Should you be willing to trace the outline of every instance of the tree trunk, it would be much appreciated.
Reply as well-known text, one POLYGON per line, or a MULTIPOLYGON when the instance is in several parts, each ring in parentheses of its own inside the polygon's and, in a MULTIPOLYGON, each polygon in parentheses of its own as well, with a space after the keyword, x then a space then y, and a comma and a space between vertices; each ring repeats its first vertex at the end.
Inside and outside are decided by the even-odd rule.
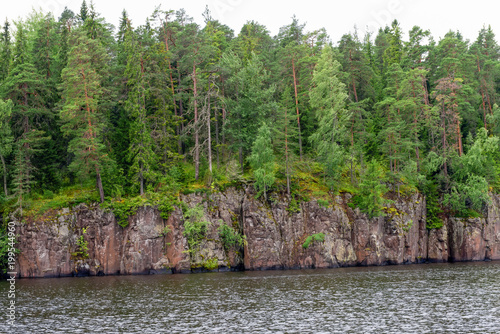
MULTIPOLYGON (((413 115, 413 130, 415 138, 415 142, 416 146, 415 147, 415 151, 417 162, 417 172, 420 172, 420 160, 418 142, 419 144, 418 135, 418 126, 417 113, 415 109, 414 108, 413 115)), ((412 79, 411 83, 413 96, 416 100, 416 96, 414 82, 412 79)))
MULTIPOLYGON (((168 66, 169 70, 170 82, 173 100, 174 112, 176 119, 178 115, 177 110, 177 105, 175 95, 174 83, 172 73, 172 68, 170 60, 170 58, 168 58, 168 66)), ((168 35, 166 28, 167 22, 165 22, 162 26, 164 34, 164 41, 167 53, 169 52, 168 35)), ((180 140, 178 140, 178 153, 181 154, 182 148, 182 144, 180 140)), ((177 136, 180 136, 180 126, 177 122, 176 128, 176 132, 177 136)))
POLYGON ((220 146, 219 135, 219 131, 218 116, 217 118, 218 110, 217 105, 216 103, 214 110, 215 123, 216 139, 216 153, 217 167, 219 170, 220 162, 219 154, 220 146))
POLYGON ((294 85, 295 100, 297 117, 298 130, 299 138, 299 150, 300 158, 301 162, 303 160, 302 149, 301 127, 300 122, 300 118, 298 102, 298 97, 297 86, 296 75, 295 70, 294 59, 292 56, 292 65, 294 85))
POLYGON ((143 169, 143 165, 141 161, 140 168, 140 176, 139 174, 140 180, 140 194, 141 196, 144 195, 144 182, 143 169))
POLYGON ((351 184, 354 184, 353 166, 353 154, 351 151, 350 167, 350 172, 351 184))
POLYGON ((242 147, 240 145, 239 150, 239 160, 241 168, 241 172, 244 173, 243 157, 242 147))
POLYGON ((194 91, 194 127, 195 145, 194 152, 195 174, 195 180, 199 180, 199 144, 198 121, 198 117, 197 94, 197 85, 196 70, 196 66, 197 65, 193 64, 193 81, 194 87, 193 85, 194 91))
POLYGON ((8 196, 7 179, 7 172, 5 160, 3 156, 3 155, 0 154, 0 158, 2 163, 3 169, 3 178, 4 192, 6 197, 8 196))
POLYGON ((208 154, 209 170, 211 174, 212 172, 212 154, 211 135, 211 114, 210 109, 211 111, 210 99, 210 95, 209 97, 208 104, 207 116, 207 121, 208 141, 208 154))
MULTIPOLYGON (((179 119, 180 125, 180 133, 182 133, 184 129, 183 124, 183 107, 182 98, 180 98, 179 101, 179 115, 180 121, 179 119)), ((185 145, 183 143, 180 135, 178 138, 178 145, 179 149, 178 153, 181 155, 182 154, 184 154, 185 150, 183 146, 185 145)), ((178 77, 180 83, 180 72, 178 72, 178 77)), ((178 93, 180 88, 178 86, 178 93)))
POLYGON ((100 200, 102 204, 104 201, 104 192, 101 177, 101 176, 98 166, 96 169, 96 185, 100 196, 100 200))
POLYGON ((284 109, 285 119, 285 161, 286 166, 285 174, 286 172, 287 189, 287 193, 289 197, 290 195, 290 182, 289 167, 288 148, 287 128, 287 122, 288 124, 287 115, 287 111, 288 110, 284 109))
POLYGON ((443 155, 444 165, 443 163, 444 172, 446 179, 445 181, 447 186, 448 183, 447 180, 448 175, 447 168, 447 164, 446 149, 447 151, 446 142, 446 132, 445 113, 445 109, 444 100, 443 98, 442 107, 442 116, 441 114, 442 121, 442 128, 443 134, 442 138, 443 150, 443 155))

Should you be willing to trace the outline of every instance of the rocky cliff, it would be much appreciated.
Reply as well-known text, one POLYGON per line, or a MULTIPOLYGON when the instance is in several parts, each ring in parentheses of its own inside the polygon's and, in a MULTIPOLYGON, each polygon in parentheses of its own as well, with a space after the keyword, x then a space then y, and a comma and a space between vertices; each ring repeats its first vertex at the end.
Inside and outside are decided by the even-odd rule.
POLYGON ((188 195, 181 198, 187 207, 203 205, 203 219, 211 223, 195 251, 189 251, 188 241, 184 233, 184 219, 182 210, 177 208, 166 221, 155 207, 142 207, 129 220, 128 226, 124 228, 118 225, 113 214, 96 207, 82 205, 60 211, 56 220, 18 225, 18 247, 22 251, 18 256, 17 271, 20 277, 53 277, 83 275, 145 274, 241 269, 252 270, 298 268, 331 268, 343 266, 401 264, 432 262, 483 260, 500 260, 500 198, 494 197, 484 219, 448 219, 440 230, 426 230, 425 199, 418 194, 404 200, 395 200, 392 206, 386 209, 386 216, 372 219, 347 205, 348 195, 336 197, 334 202, 323 208, 316 200, 300 203, 300 209, 290 207, 287 198, 272 198, 269 205, 256 200, 251 187, 244 190, 230 189, 224 192, 207 195, 188 195), (224 223, 246 236, 245 247, 227 247, 222 240, 218 228, 224 223), (308 237, 320 234, 324 236, 310 242, 308 247, 304 247, 308 237))

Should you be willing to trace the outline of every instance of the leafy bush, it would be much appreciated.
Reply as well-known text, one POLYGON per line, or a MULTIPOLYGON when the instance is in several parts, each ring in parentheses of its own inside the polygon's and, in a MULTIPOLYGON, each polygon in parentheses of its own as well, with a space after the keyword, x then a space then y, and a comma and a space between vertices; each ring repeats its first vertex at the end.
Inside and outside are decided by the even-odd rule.
POLYGON ((329 201, 328 200, 318 199, 317 201, 318 205, 319 205, 325 208, 328 208, 329 204, 329 201))
POLYGON ((208 259, 202 263, 203 267, 208 270, 213 270, 218 269, 218 259, 216 257, 208 259))
POLYGON ((44 190, 43 198, 44 197, 46 199, 52 199, 54 198, 54 194, 53 191, 49 190, 44 190))
POLYGON ((128 226, 128 217, 136 214, 139 207, 147 204, 147 200, 140 196, 122 199, 120 200, 112 200, 108 202, 103 203, 102 207, 106 209, 110 209, 115 216, 118 224, 124 228, 128 226))
POLYGON ((440 217, 442 210, 440 206, 439 199, 439 195, 437 186, 434 182, 430 181, 425 183, 425 186, 422 187, 422 191, 426 198, 426 227, 429 229, 438 229, 442 227, 444 223, 440 217))
POLYGON ((483 206, 490 202, 490 199, 488 193, 488 184, 485 178, 470 173, 465 183, 458 182, 453 185, 450 193, 444 195, 443 203, 451 208, 457 216, 462 217, 480 216, 483 206))
POLYGON ((163 219, 167 220, 172 212, 174 211, 174 206, 177 202, 176 198, 172 195, 165 195, 161 197, 156 201, 158 210, 160 211, 160 215, 163 219))
POLYGON ((83 228, 82 230, 82 234, 77 241, 77 249, 72 255, 75 257, 89 258, 88 249, 88 243, 84 238, 84 234, 86 234, 87 228, 83 228))
POLYGON ((246 240, 246 236, 242 236, 239 232, 225 224, 226 223, 222 223, 217 229, 222 242, 222 244, 225 250, 228 251, 232 248, 241 247, 245 246, 246 240))
POLYGON ((295 197, 292 196, 292 198, 286 210, 290 213, 296 213, 300 212, 300 202, 296 201, 295 197))
POLYGON ((302 246, 305 250, 306 249, 310 246, 311 243, 316 242, 320 242, 320 243, 324 242, 325 238, 325 234, 323 233, 318 233, 316 234, 315 234, 308 236, 302 246))
POLYGON ((195 255, 199 248, 201 241, 205 238, 210 222, 203 220, 203 208, 200 204, 194 207, 187 210, 184 214, 185 219, 184 224, 184 230, 183 234, 187 239, 190 254, 193 256, 195 255))
POLYGON ((382 168, 377 162, 374 161, 370 163, 359 185, 359 190, 357 195, 353 197, 353 203, 363 212, 368 214, 370 218, 384 215, 383 206, 389 202, 383 197, 387 191, 387 187, 380 181, 383 179, 384 175, 382 168))
POLYGON ((169 225, 166 225, 161 232, 160 231, 159 237, 163 237, 167 235, 167 234, 171 232, 171 229, 169 225))

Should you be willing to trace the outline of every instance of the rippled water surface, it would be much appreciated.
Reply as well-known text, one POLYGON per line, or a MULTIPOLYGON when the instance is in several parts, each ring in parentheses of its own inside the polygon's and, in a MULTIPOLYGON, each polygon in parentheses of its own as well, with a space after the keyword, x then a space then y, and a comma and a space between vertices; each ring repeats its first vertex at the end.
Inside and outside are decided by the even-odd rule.
POLYGON ((320 270, 250 272, 152 276, 129 276, 18 280, 16 284, 17 292, 17 316, 15 328, 6 324, 5 308, 7 304, 6 292, 9 285, 4 281, 0 282, 0 303, 2 307, 0 333, 269 333, 500 333, 500 262, 488 263, 442 264, 320 270))

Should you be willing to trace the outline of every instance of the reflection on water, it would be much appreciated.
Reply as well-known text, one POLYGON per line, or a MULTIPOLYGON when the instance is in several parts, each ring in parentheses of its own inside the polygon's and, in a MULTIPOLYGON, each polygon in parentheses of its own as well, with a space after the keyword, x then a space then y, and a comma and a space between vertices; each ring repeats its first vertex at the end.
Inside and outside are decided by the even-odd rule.
MULTIPOLYGON (((5 311, 0 313, 0 333, 242 333, 500 333, 500 262, 484 263, 442 264, 320 270, 210 273, 205 274, 152 276, 128 276, 17 280, 17 324, 15 329, 6 325, 5 311)), ((9 285, 4 280, 0 284, 0 305, 4 310, 7 304, 6 292, 9 285)))

